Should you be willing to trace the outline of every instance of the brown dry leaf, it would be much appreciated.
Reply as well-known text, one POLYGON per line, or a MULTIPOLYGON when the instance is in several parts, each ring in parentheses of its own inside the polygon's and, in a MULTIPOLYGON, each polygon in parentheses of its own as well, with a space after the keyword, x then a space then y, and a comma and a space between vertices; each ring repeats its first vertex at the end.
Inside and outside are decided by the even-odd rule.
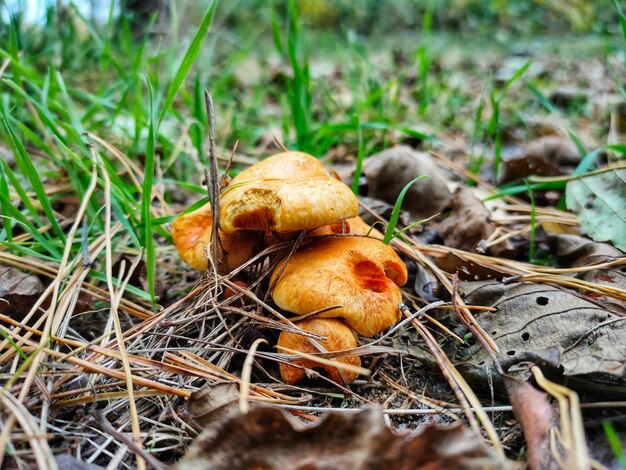
POLYGON ((625 257, 626 255, 616 248, 609 244, 597 242, 581 236, 571 235, 550 236, 550 241, 552 248, 551 252, 555 254, 559 266, 570 268, 593 265, 602 263, 625 257))
POLYGON ((437 256, 433 258, 436 265, 445 272, 452 274, 458 274, 460 281, 473 281, 503 278, 509 275, 508 273, 499 271, 490 266, 483 264, 465 257, 459 253, 447 252, 442 256, 437 256))
MULTIPOLYGON (((461 283, 458 290, 468 304, 496 307, 498 311, 482 313, 477 319, 481 326, 489 332, 501 351, 499 360, 504 370, 512 375, 527 378, 526 363, 531 362, 541 366, 560 370, 565 375, 577 375, 602 373, 616 380, 623 380, 626 367, 626 318, 593 301, 587 299, 569 290, 544 284, 526 283, 505 284, 490 281, 484 282, 461 283)), ((472 346, 464 357, 464 367, 468 373, 484 377, 491 362, 488 353, 478 346, 472 346)))
POLYGON ((486 448, 475 434, 460 425, 449 428, 440 428, 433 425, 426 426, 417 434, 395 434, 385 424, 379 411, 374 408, 366 408, 354 413, 344 414, 328 414, 319 424, 309 427, 276 408, 256 406, 246 415, 239 415, 225 421, 219 428, 205 431, 194 441, 184 457, 176 466, 177 470, 213 469, 218 470, 257 469, 272 470, 285 469, 328 470, 342 468, 358 470, 387 468, 397 470, 422 469, 432 470, 457 468, 470 469, 500 469, 519 468, 514 462, 501 460, 486 448))
POLYGON ((413 285, 414 287, 414 291, 418 297, 427 302, 434 302, 440 299, 440 289, 441 287, 439 282, 432 272, 420 264, 415 264, 415 273, 413 285))
POLYGON ((411 218, 415 221, 429 217, 439 212, 449 205, 451 195, 441 171, 437 167, 428 154, 416 151, 406 146, 395 146, 363 160, 363 173, 367 179, 367 196, 373 198, 381 200, 391 205, 395 203, 404 186, 414 179, 422 175, 426 175, 430 178, 421 180, 410 187, 404 200, 402 208, 411 214, 411 218))
MULTIPOLYGON (((440 235, 444 240, 444 245, 476 253, 480 241, 487 240, 496 229, 495 225, 490 221, 490 212, 469 188, 460 187, 455 191, 452 201, 452 215, 440 223, 438 230, 440 235)), ((511 253, 513 249, 507 241, 490 247, 487 251, 496 256, 504 256, 511 253)))
POLYGON ((44 292, 44 286, 37 276, 26 274, 15 268, 10 267, 0 266, 0 312, 12 316, 18 316, 27 314, 30 310, 35 301, 44 292))
POLYGON ((548 176, 554 176, 570 173, 582 158, 575 144, 571 140, 559 136, 549 135, 532 141, 520 151, 504 157, 500 175, 500 184, 525 178, 531 175, 548 176))
POLYGON ((548 395, 538 390, 528 383, 503 374, 504 384, 516 417, 523 431, 528 452, 528 465, 531 470, 539 469, 546 470, 561 468, 553 457, 550 448, 550 429, 557 424, 553 409, 548 400, 548 395))
MULTIPOLYGON (((620 289, 626 292, 626 265, 603 269, 597 269, 586 272, 578 277, 582 280, 595 284, 607 286, 620 289)), ((595 295, 593 297, 594 301, 599 303, 619 314, 626 317, 626 301, 607 296, 595 295)))
POLYGON ((188 414, 199 431, 216 428, 220 426, 223 421, 230 417, 235 416, 239 413, 238 401, 239 399, 239 389, 237 384, 233 383, 222 383, 206 387, 192 394, 188 403, 188 414))
MULTIPOLYGON (((563 235, 551 237, 550 241, 559 266, 568 268, 585 267, 626 258, 626 254, 609 244, 596 242, 581 236, 563 235)), ((626 264, 622 264, 583 272, 577 275, 578 278, 588 282, 626 290, 626 264)), ((601 303, 618 312, 626 315, 626 301, 604 296, 593 296, 594 301, 601 303)))

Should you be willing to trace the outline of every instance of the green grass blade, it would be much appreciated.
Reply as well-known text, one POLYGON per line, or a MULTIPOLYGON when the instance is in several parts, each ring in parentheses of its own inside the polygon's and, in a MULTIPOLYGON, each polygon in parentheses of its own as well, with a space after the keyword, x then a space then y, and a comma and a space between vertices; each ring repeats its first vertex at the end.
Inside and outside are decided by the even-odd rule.
POLYGON ((211 0, 209 7, 197 32, 189 47, 169 88, 159 118, 157 128, 159 127, 165 115, 173 103, 176 95, 183 83, 200 51, 203 42, 207 34, 213 18, 217 4, 217 0, 211 0))
POLYGON ((610 421, 604 421, 603 424, 605 435, 608 441, 612 451, 619 463, 622 468, 626 469, 626 455, 619 436, 615 429, 613 425, 610 421))
POLYGON ((61 257, 61 252, 53 245, 51 241, 46 238, 44 234, 40 233, 34 225, 17 209, 12 205, 10 200, 4 196, 4 194, 0 193, 0 204, 3 208, 3 217, 7 217, 16 221, 23 226, 24 229, 30 234, 32 238, 44 248, 58 261, 61 257))
MULTIPOLYGON (((1 237, 0 240, 6 240, 10 242, 12 241, 13 237, 12 223, 9 217, 7 217, 7 209, 4 204, 0 203, 0 217, 2 217, 2 222, 4 226, 4 236, 1 237)), ((3 164, 0 164, 0 200, 9 201, 10 199, 10 195, 8 183, 3 164)))
POLYGON ((526 86, 533 94, 538 100, 540 104, 550 112, 556 115, 560 115, 561 114, 558 108, 537 88, 529 82, 526 86))
POLYGON ((55 216, 50 202, 38 172, 20 140, 16 136, 10 124, 5 111, 4 107, 0 102, 0 119, 9 137, 14 154, 18 165, 23 173, 28 179, 54 231, 61 240, 65 240, 65 236, 55 216))
POLYGON ((532 263, 536 258, 535 243, 537 223, 536 218, 536 207, 534 193, 529 183, 525 182, 527 189, 530 201, 530 205, 531 209, 530 214, 530 229, 529 252, 529 261, 532 263))
POLYGON ((396 226, 398 222, 401 208, 404 199, 410 187, 416 182, 420 180, 429 177, 426 175, 422 175, 407 183, 404 187, 398 197, 394 205, 393 211, 386 229, 384 234, 383 243, 388 245, 393 238, 396 226))
POLYGON ((10 344, 14 349, 24 360, 28 360, 29 358, 27 354, 20 348, 4 329, 5 328, 0 328, 0 336, 10 344))
POLYGON ((361 125, 358 116, 354 116, 354 120, 357 131, 358 144, 357 159, 351 188, 353 193, 357 196, 359 189, 360 178, 362 173, 362 166, 364 155, 363 134, 361 125))
POLYGON ((498 98, 499 100, 503 94, 526 72, 530 66, 533 61, 530 60, 527 62, 515 72, 511 78, 507 81, 501 90, 500 95, 498 98))
POLYGON ((146 252, 146 261, 147 281, 149 288, 150 297, 153 304, 156 302, 154 281, 155 277, 155 250, 152 230, 151 209, 153 180, 155 168, 155 147, 156 141, 154 111, 154 101, 152 85, 148 76, 146 76, 150 104, 149 109, 149 129, 144 169, 144 179, 142 189, 141 212, 141 239, 146 252))
POLYGON ((612 150, 623 155, 624 156, 626 156, 626 145, 616 144, 612 144, 614 145, 608 145, 606 148, 610 150, 612 150))
POLYGON ((621 26, 624 39, 626 42, 626 16, 625 16, 621 7, 617 0, 611 0, 612 3, 618 14, 620 20, 620 24, 621 26))

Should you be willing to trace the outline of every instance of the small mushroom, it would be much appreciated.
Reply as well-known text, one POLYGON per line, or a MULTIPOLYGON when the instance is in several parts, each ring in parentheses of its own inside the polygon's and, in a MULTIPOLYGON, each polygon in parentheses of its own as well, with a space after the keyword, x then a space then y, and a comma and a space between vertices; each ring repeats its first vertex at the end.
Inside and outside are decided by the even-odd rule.
MULTIPOLYGON (((195 269, 205 271, 208 267, 208 247, 211 242, 212 228, 212 215, 209 203, 198 209, 179 217, 172 223, 172 239, 182 260, 195 269)), ((240 231, 230 234, 225 233, 220 230, 220 264, 217 269, 222 274, 230 272, 240 266, 253 257, 259 244, 259 233, 240 231)))
POLYGON ((328 174, 320 161, 309 155, 298 152, 285 152, 273 156, 245 170, 235 177, 221 195, 220 204, 220 228, 229 234, 239 230, 253 230, 282 233, 309 230, 357 216, 358 210, 357 199, 348 187, 328 174))
MULTIPOLYGON (((327 338, 318 342, 329 352, 356 348, 357 344, 355 333, 339 319, 328 319, 314 318, 294 323, 301 329, 327 338)), ((330 379, 341 384, 349 384, 356 378, 357 373, 351 371, 343 370, 307 359, 294 361, 292 364, 311 369, 322 369, 326 371, 330 379)), ((282 332, 279 337, 277 346, 310 354, 320 352, 304 336, 294 333, 282 332)), ((305 369, 282 363, 279 366, 281 375, 286 384, 293 384, 299 382, 305 377, 305 369)), ((359 356, 343 356, 335 360, 360 367, 361 363, 359 356)))
POLYGON ((341 307, 318 314, 322 318, 340 317, 359 334, 369 337, 388 328, 399 320, 400 313, 398 307, 402 297, 399 286, 407 282, 407 268, 392 248, 378 240, 366 237, 342 236, 318 240, 300 249, 288 259, 280 263, 272 274, 271 282, 274 286, 272 296, 276 305, 287 311, 300 315, 339 305, 341 307))

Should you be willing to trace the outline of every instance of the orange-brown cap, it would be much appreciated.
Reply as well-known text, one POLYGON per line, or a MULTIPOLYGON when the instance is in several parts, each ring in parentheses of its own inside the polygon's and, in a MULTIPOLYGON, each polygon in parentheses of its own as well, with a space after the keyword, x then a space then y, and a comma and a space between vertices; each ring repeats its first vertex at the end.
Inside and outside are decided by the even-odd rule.
POLYGON ((289 151, 276 154, 257 163, 239 173, 230 183, 233 184, 254 180, 265 179, 274 179, 307 178, 330 177, 324 166, 319 160, 312 156, 302 152, 289 151))
MULTIPOLYGON (((196 210, 178 217, 172 224, 172 239, 182 260, 195 269, 202 271, 208 269, 208 247, 211 241, 212 227, 212 215, 209 203, 196 210)), ((221 262, 217 270, 221 273, 227 273, 240 266, 253 257, 256 252, 259 241, 258 233, 242 231, 231 234, 223 233, 220 229, 220 239, 221 243, 220 254, 221 262)))
POLYGON ((240 230, 274 231, 282 233, 309 230, 356 216, 358 212, 358 202, 351 190, 343 183, 329 176, 321 163, 313 157, 299 152, 286 152, 271 157, 244 171, 236 177, 221 195, 220 204, 220 227, 225 232, 230 233, 240 230))
MULTIPOLYGON (((353 331, 340 320, 336 319, 328 319, 315 318, 296 322, 296 325, 301 329, 327 338, 318 342, 329 352, 338 351, 355 348, 357 344, 356 337, 353 331)), ((307 359, 302 359, 292 363, 310 369, 322 369, 326 371, 330 379, 341 384, 349 384, 356 378, 357 372, 343 370, 307 359)), ((310 354, 319 352, 303 335, 287 332, 281 332, 277 346, 310 354)), ((305 377, 304 369, 282 363, 279 365, 281 376, 286 384, 293 384, 299 382, 305 377)), ((343 356, 335 360, 360 367, 361 363, 359 356, 343 356)))
POLYGON ((319 240, 299 250, 286 261, 281 262, 272 274, 272 283, 276 282, 272 294, 274 301, 280 308, 296 314, 304 314, 337 305, 342 307, 317 315, 324 318, 341 317, 355 330, 360 334, 369 337, 388 328, 399 320, 399 312, 398 305, 402 298, 399 286, 407 282, 407 270, 405 265, 392 248, 376 239, 362 237, 345 236, 319 240), (275 279, 282 272, 280 279, 275 279))

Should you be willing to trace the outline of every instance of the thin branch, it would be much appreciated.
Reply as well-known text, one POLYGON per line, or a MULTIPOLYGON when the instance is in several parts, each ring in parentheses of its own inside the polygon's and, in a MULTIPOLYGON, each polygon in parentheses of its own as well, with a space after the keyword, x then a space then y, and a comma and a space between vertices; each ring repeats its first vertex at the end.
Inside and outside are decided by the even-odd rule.
POLYGON ((205 88, 205 102, 208 120, 209 136, 209 166, 205 173, 211 208, 212 215, 211 256, 213 263, 214 269, 217 269, 219 265, 219 248, 220 244, 219 235, 219 210, 220 182, 218 176, 218 169, 215 145, 215 136, 214 131, 215 125, 215 121, 212 96, 205 88))

